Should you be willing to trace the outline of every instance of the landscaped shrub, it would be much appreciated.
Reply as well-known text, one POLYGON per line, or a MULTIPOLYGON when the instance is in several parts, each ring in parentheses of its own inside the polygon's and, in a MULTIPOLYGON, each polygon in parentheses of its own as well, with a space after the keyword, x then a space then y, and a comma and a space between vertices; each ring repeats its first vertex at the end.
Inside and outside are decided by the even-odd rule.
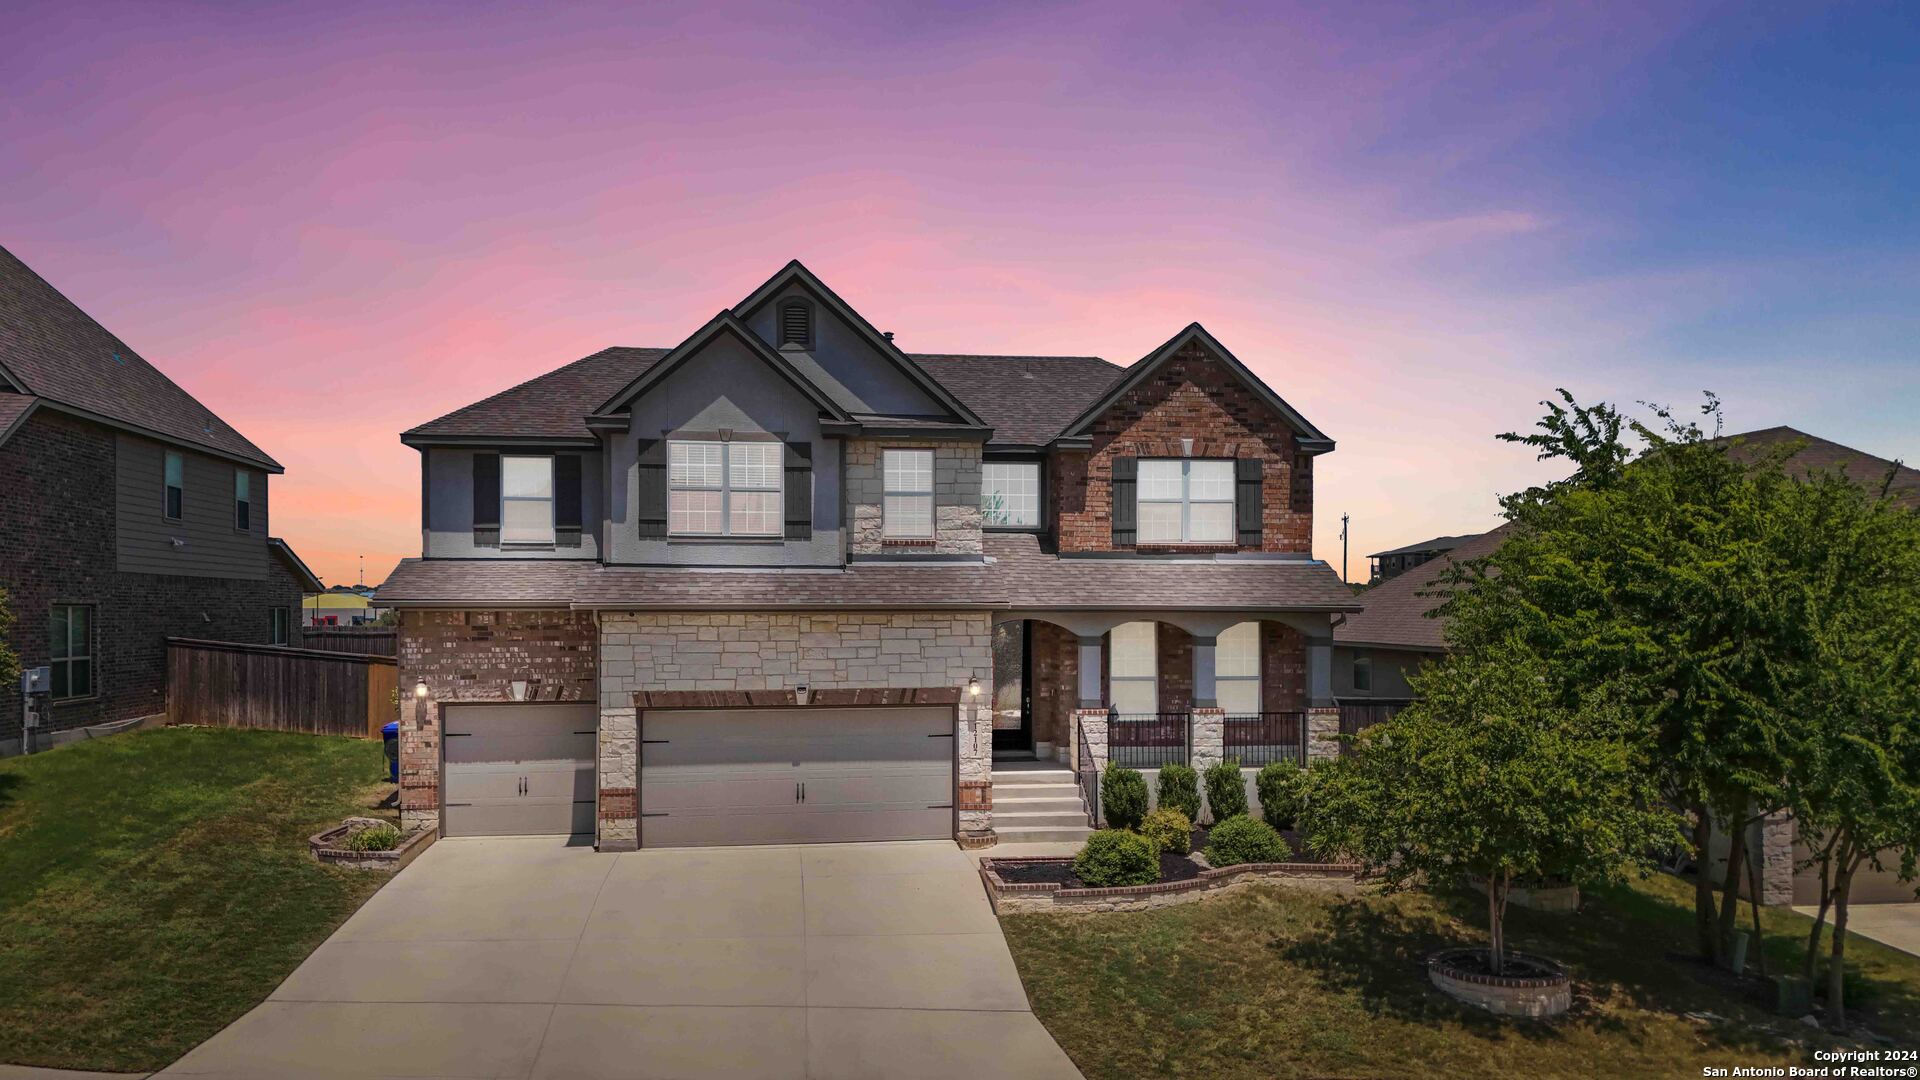
POLYGON ((1076 875, 1088 887, 1107 887, 1152 884, 1160 877, 1158 853, 1150 841, 1141 835, 1118 829, 1103 829, 1092 834, 1074 859, 1073 868, 1076 875))
POLYGON ((1175 763, 1162 766, 1158 775, 1157 806, 1179 811, 1191 821, 1198 818, 1201 805, 1198 784, 1198 776, 1189 765, 1175 763))
POLYGON ((401 839, 401 833, 393 826, 384 824, 354 831, 346 837, 343 846, 347 850, 356 852, 389 851, 397 847, 401 839))
POLYGON ((1151 842, 1157 851, 1186 856, 1191 850, 1192 822, 1178 810, 1162 805, 1147 815, 1140 828, 1140 834, 1151 842))
POLYGON ((1106 825, 1116 829, 1136 829, 1146 815, 1148 800, 1146 783, 1142 774, 1131 768, 1116 765, 1108 768, 1101 782, 1101 803, 1106 825))
POLYGON ((1207 768, 1205 778, 1208 805, 1214 822, 1218 823, 1228 818, 1247 814, 1248 808, 1244 783, 1237 758, 1230 757, 1207 768))
POLYGON ((1291 849, 1280 835, 1271 826, 1243 815, 1218 823, 1210 830, 1205 854, 1209 863, 1217 868, 1245 863, 1291 861, 1291 849))
POLYGON ((1277 761, 1264 766, 1256 776, 1256 789, 1264 821, 1276 829, 1292 829, 1302 808, 1307 772, 1291 761, 1277 761))

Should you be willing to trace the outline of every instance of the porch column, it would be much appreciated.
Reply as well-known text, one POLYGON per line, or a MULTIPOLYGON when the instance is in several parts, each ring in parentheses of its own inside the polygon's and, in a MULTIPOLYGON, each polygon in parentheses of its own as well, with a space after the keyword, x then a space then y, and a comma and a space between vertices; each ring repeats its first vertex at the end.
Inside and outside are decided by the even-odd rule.
POLYGON ((1329 635, 1322 637, 1309 637, 1307 643, 1307 684, 1308 708, 1306 717, 1307 735, 1306 751, 1308 762, 1337 758, 1342 750, 1338 737, 1340 730, 1340 714, 1331 692, 1331 661, 1332 639, 1329 635))
POLYGON ((1102 669, 1103 638, 1099 635, 1079 635, 1078 640, 1078 689, 1079 706, 1082 710, 1099 709, 1104 712, 1105 704, 1103 700, 1101 675, 1102 669))
POLYGON ((1189 717, 1190 765, 1197 770, 1203 770, 1221 761, 1224 756, 1223 732, 1225 711, 1218 707, 1216 677, 1217 637, 1197 635, 1192 636, 1192 672, 1193 704, 1189 717))

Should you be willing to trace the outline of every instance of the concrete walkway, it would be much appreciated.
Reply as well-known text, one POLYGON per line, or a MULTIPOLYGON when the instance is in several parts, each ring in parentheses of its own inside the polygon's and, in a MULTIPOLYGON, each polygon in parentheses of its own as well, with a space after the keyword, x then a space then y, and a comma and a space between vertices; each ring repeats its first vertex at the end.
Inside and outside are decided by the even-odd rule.
MULTIPOLYGON (((1856 933, 1920 958, 1920 902, 1849 905, 1848 936, 1856 933)), ((1818 916, 1818 906, 1798 906, 1795 911, 1810 917, 1818 916)), ((1832 915, 1829 911, 1826 935, 1831 935, 1832 915)))
POLYGON ((1033 1015, 969 855, 946 842, 653 851, 608 856, 546 839, 441 840, 367 903, 263 1004, 159 1075, 167 1076, 320 1078, 431 1077, 1025 1078, 1078 1077, 1078 1072, 1033 1015))

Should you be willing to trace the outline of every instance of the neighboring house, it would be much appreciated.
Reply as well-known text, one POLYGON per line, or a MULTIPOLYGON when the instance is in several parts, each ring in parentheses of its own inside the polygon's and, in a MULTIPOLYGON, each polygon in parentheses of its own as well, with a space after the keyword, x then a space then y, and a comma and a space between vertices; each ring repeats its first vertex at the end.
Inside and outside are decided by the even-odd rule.
MULTIPOLYGON (((15 621, 8 642, 24 668, 50 667, 52 699, 40 735, 163 712, 166 636, 262 643, 298 644, 297 612, 302 592, 321 585, 285 544, 269 535, 268 479, 282 467, 80 310, 4 248, 0 248, 0 493, 0 575, 15 621)), ((0 752, 18 752, 22 738, 22 696, 14 686, 0 694, 0 752)))
POLYGON ((369 625, 378 621, 389 609, 373 604, 369 594, 344 586, 335 586, 323 592, 304 597, 301 606, 301 626, 306 627, 352 627, 369 625))
POLYGON ((1421 565, 1451 551, 1473 535, 1437 537, 1426 541, 1368 555, 1370 563, 1370 582, 1375 584, 1395 577, 1409 569, 1421 565))
POLYGON ((402 434, 423 456, 422 558, 404 560, 376 593, 400 617, 402 814, 450 833, 591 833, 602 850, 713 844, 953 837, 969 842, 1084 835, 1087 812, 1079 791, 1111 758, 1144 765, 1332 753, 1331 619, 1359 606, 1330 569, 1310 556, 1313 459, 1334 445, 1195 323, 1129 369, 1086 357, 907 355, 796 261, 674 348, 609 348, 402 434))
MULTIPOLYGON (((1446 599, 1438 580, 1454 562, 1479 558, 1497 550, 1509 527, 1504 525, 1481 535, 1456 538, 1459 542, 1437 559, 1371 588, 1358 597, 1364 610, 1348 615, 1334 629, 1334 691, 1342 706, 1345 730, 1350 732, 1389 716, 1413 697, 1407 676, 1445 653, 1445 620, 1431 615, 1446 599)), ((1796 451, 1786 464, 1790 471, 1840 473, 1877 489, 1884 480, 1897 504, 1920 511, 1920 471, 1785 426, 1728 436, 1738 453, 1752 457, 1792 443, 1796 451)), ((1750 848, 1763 856, 1763 900, 1767 903, 1817 903, 1817 874, 1794 871, 1792 820, 1782 816, 1750 831, 1750 848)), ((1856 880, 1854 898, 1862 902, 1913 900, 1915 887, 1898 883, 1894 874, 1863 872, 1856 880)), ((1725 839, 1717 836, 1710 861, 1724 868, 1725 839)))

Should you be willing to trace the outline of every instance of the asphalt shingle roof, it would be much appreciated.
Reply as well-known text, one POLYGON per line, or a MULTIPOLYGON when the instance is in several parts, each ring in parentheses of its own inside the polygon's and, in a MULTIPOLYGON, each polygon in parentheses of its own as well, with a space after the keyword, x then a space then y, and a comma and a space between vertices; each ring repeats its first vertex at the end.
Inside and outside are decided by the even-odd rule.
POLYGON ((13 374, 27 393, 128 426, 144 429, 179 443, 206 448, 278 471, 278 463, 116 337, 4 247, 0 247, 0 367, 13 374))
MULTIPOLYGON (((994 428, 994 442, 1035 446, 1047 442, 1113 383, 1124 369, 1094 357, 981 356, 950 354, 912 355, 913 360, 994 428)), ((525 382, 409 430, 404 436, 465 438, 506 437, 588 438, 585 417, 671 350, 615 346, 525 382)), ((894 427, 912 422, 894 418, 873 418, 894 427)))
POLYGON ((1301 559, 1190 560, 1151 558, 1060 557, 1043 550, 1035 534, 994 533, 986 537, 985 548, 1014 608, 1258 609, 1316 611, 1353 611, 1360 603, 1324 561, 1301 559))
POLYGON ((1443 621, 1426 614, 1444 602, 1444 596, 1421 595, 1435 590, 1434 581, 1456 560, 1472 560, 1495 550, 1506 537, 1506 525, 1467 539, 1449 552, 1395 576, 1353 598, 1364 607, 1334 629, 1335 642, 1344 645, 1373 645, 1437 651, 1445 648, 1443 621))
POLYGON ((452 604, 485 603, 512 605, 547 604, 566 607, 578 590, 578 578, 595 570, 598 563, 574 560, 408 559, 403 559, 375 591, 375 603, 402 602, 423 604, 441 602, 452 604))
MULTIPOLYGON (((1749 452, 1764 451, 1789 443, 1799 442, 1802 446, 1788 461, 1789 467, 1803 474, 1811 472, 1843 473, 1850 479, 1864 484, 1879 485, 1895 462, 1784 426, 1728 436, 1736 445, 1736 453, 1743 449, 1749 452)), ((1898 504, 1912 508, 1920 508, 1920 471, 1901 464, 1894 475, 1889 492, 1898 504)))

